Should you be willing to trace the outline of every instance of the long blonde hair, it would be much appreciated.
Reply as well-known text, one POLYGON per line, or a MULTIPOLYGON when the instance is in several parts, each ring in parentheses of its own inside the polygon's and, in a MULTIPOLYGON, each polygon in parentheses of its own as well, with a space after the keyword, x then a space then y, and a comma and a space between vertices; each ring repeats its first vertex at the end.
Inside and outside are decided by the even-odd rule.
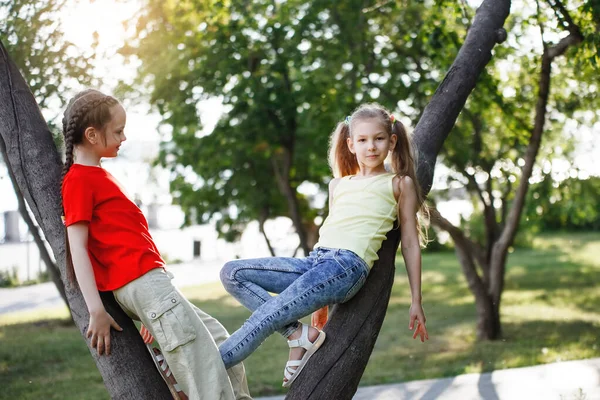
MULTIPOLYGON (((357 120, 376 119, 387 134, 397 136, 397 142, 392 152, 391 170, 400 177, 409 176, 414 183, 419 209, 415 215, 420 243, 423 248, 428 242, 425 224, 421 223, 421 219, 428 219, 429 214, 424 201, 424 197, 416 176, 416 161, 414 147, 412 140, 403 124, 398 120, 392 117, 391 113, 381 105, 374 103, 368 103, 360 106, 348 117, 343 121, 339 122, 331 135, 329 153, 329 164, 335 178, 358 174, 359 166, 356 157, 348 148, 347 140, 352 134, 352 127, 357 120)), ((402 192, 398 201, 398 215, 400 215, 402 192)))

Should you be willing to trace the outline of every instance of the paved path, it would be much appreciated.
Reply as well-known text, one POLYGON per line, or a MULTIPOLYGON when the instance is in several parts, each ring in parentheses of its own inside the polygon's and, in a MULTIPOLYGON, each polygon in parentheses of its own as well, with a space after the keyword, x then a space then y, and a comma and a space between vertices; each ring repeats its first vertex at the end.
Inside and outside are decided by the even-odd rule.
MULTIPOLYGON (((364 387, 359 388, 353 400, 442 400, 446 399, 457 400, 600 400, 600 358, 585 360, 561 362, 530 367, 501 370, 490 373, 461 375, 451 378, 414 381, 405 383, 364 387)), ((254 400, 283 400, 284 396, 261 397, 254 400)))

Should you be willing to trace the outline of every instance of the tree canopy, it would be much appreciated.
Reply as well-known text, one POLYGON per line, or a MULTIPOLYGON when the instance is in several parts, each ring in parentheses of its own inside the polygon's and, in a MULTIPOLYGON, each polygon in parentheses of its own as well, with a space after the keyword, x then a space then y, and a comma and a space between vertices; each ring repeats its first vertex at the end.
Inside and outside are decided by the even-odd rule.
POLYGON ((456 47, 445 46, 448 39, 458 43, 461 31, 454 28, 469 21, 459 7, 444 5, 427 5, 421 2, 377 2, 373 1, 315 2, 235 2, 189 1, 175 2, 148 1, 147 7, 137 22, 137 40, 122 52, 142 59, 139 84, 150 87, 151 101, 161 113, 170 130, 163 143, 159 162, 173 171, 172 193, 185 212, 189 223, 215 218, 221 234, 235 238, 247 221, 284 215, 291 216, 305 251, 315 242, 317 223, 314 218, 324 214, 324 202, 316 202, 300 188, 302 184, 311 184, 324 191, 330 175, 326 157, 330 131, 361 102, 376 101, 399 113, 408 125, 416 121, 456 52, 456 47), (204 136, 198 106, 201 99, 221 98, 225 111, 212 132, 204 136))
POLYGON ((0 0, 0 36, 9 54, 19 68, 34 95, 41 109, 52 113, 50 123, 55 133, 60 122, 56 123, 53 119, 57 116, 72 88, 79 85, 91 84, 95 82, 91 75, 92 65, 92 58, 89 51, 82 51, 66 40, 58 17, 60 12, 67 2, 63 0, 42 0, 33 2, 25 0, 0 0))

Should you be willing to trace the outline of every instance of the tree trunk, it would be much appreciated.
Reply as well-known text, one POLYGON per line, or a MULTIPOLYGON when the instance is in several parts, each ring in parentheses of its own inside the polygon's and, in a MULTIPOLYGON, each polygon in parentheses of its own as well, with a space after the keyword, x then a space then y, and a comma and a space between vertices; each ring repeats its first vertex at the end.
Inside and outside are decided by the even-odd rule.
MULTIPOLYGON (((9 163, 6 161, 7 170, 18 201, 18 208, 21 215, 33 237, 41 257, 45 264, 52 280, 59 292, 68 308, 68 303, 64 286, 62 282, 59 269, 52 259, 45 245, 36 225, 32 219, 27 208, 24 198, 18 186, 15 176, 9 163)), ((5 144, 2 138, 0 136, 0 153, 3 159, 7 160, 8 158, 5 144)))
POLYGON ((430 102, 426 107, 414 131, 415 144, 418 152, 418 164, 417 174, 424 193, 428 193, 431 187, 436 158, 444 142, 451 130, 470 93, 475 86, 478 77, 492 57, 491 51, 496 43, 502 43, 506 38, 506 32, 502 27, 510 9, 511 0, 503 0, 495 1, 485 0, 477 11, 472 25, 468 32, 466 39, 455 60, 430 102))
POLYGON ((272 158, 273 168, 275 174, 275 178, 280 190, 284 195, 287 201, 289 213, 300 241, 300 246, 303 250, 305 256, 307 256, 311 250, 308 245, 307 236, 303 223, 296 191, 291 185, 289 176, 292 160, 292 156, 288 149, 284 149, 279 161, 274 157, 272 158))
MULTIPOLYGON (((398 244, 398 237, 394 238, 396 231, 391 231, 379 253, 380 261, 374 266, 364 287, 350 302, 336 307, 324 329, 329 337, 319 352, 319 357, 311 358, 308 365, 298 377, 285 399, 294 400, 351 399, 355 393, 371 353, 385 314, 394 278, 394 262, 398 244)), ((432 184, 435 163, 438 154, 468 96, 474 87, 477 79, 491 58, 491 52, 496 43, 502 42, 507 36, 502 27, 510 9, 510 0, 485 0, 478 10, 465 41, 448 73, 431 100, 415 129, 414 136, 418 154, 418 180, 426 195, 432 184)))
MULTIPOLYGON (((65 256, 64 227, 61 220, 60 180, 62 164, 51 135, 32 94, 17 68, 8 55, 3 44, 0 42, 0 136, 6 147, 6 164, 13 171, 18 187, 51 246, 61 273, 69 306, 75 323, 84 338, 89 319, 89 315, 83 298, 79 289, 65 281, 65 256)), ((110 356, 99 357, 86 338, 86 342, 101 374, 111 399, 168 399, 172 398, 168 389, 155 367, 136 327, 117 305, 111 293, 103 293, 102 298, 107 310, 125 331, 117 333, 112 332, 111 338, 112 352, 110 356)))
POLYGON ((259 225, 259 230, 265 240, 266 244, 271 255, 271 256, 275 257, 276 255, 274 250, 266 233, 264 229, 264 225, 266 220, 266 217, 261 216, 258 221, 259 225))
POLYGON ((454 241, 456 254, 469 288, 475 298, 475 302, 478 320, 477 329, 477 338, 483 340, 494 340, 499 338, 501 334, 501 329, 499 315, 499 307, 495 306, 493 299, 489 291, 489 281, 485 279, 485 271, 490 269, 486 257, 482 254, 486 252, 467 237, 462 230, 452 224, 440 214, 436 207, 430 210, 432 224, 449 233, 454 241), (484 273, 481 277, 477 271, 476 264, 479 264, 484 273))
POLYGON ((547 107, 550 90, 552 61, 563 53, 571 46, 579 44, 583 39, 578 27, 574 25, 566 10, 562 9, 563 16, 569 25, 570 34, 559 41, 557 45, 548 48, 544 42, 544 51, 542 57, 534 126, 526 152, 519 185, 517 189, 503 230, 492 248, 492 254, 490 260, 490 273, 491 283, 490 291, 494 301, 495 307, 500 308, 500 299, 504 285, 504 275, 508 248, 513 243, 518 227, 520 218, 524 205, 531 175, 541 143, 546 117, 547 107))
MULTIPOLYGON (((571 46, 579 44, 583 39, 582 34, 560 2, 550 3, 557 13, 561 13, 570 34, 562 39, 555 46, 549 47, 544 42, 544 50, 541 60, 541 69, 538 86, 538 97, 536 105, 535 121, 525 156, 525 163, 522 169, 520 181, 506 219, 503 218, 502 230, 488 237, 485 260, 476 256, 476 248, 460 229, 455 227, 437 213, 434 222, 443 229, 450 233, 455 243, 457 254, 470 289, 475 297, 478 318, 477 337, 484 340, 498 340, 501 336, 500 304, 503 290, 508 249, 515 238, 529 185, 529 181, 541 143, 543 133, 550 90, 552 61, 563 53, 571 46), (476 273, 474 259, 478 260, 483 272, 482 278, 476 273)), ((486 217, 487 232, 492 232, 490 225, 495 225, 495 221, 486 217)), ((476 182, 472 179, 471 184, 475 190, 479 190, 476 182)), ((485 208, 490 207, 479 193, 485 208)), ((488 195, 492 195, 488 187, 488 195)))

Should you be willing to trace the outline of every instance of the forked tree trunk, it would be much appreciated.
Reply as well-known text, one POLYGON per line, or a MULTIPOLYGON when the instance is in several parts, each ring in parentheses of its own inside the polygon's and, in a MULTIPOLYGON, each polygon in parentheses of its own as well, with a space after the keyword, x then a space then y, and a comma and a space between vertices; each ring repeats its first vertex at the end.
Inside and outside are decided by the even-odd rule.
MULTIPOLYGON (((65 233, 61 218, 60 182, 62 165, 50 132, 36 103, 35 99, 14 63, 8 56, 4 46, 0 42, 0 139, 6 147, 5 157, 7 166, 14 174, 19 189, 23 195, 51 247, 60 270, 62 280, 65 285, 67 298, 74 322, 84 338, 89 319, 86 305, 79 289, 66 282, 64 258, 65 252, 65 233)), ((135 326, 116 304, 110 293, 102 296, 106 308, 125 331, 111 335, 112 355, 98 357, 86 338, 86 342, 101 374, 109 394, 114 399, 168 399, 172 398, 168 389, 155 367, 135 326)))
MULTIPOLYGON (((379 260, 373 267, 364 288, 348 303, 336 306, 324 328, 329 338, 319 351, 319 356, 311 358, 308 365, 298 377, 285 399, 294 400, 351 399, 355 393, 371 353, 385 315, 394 278, 394 261, 399 242, 398 231, 391 231, 379 254, 379 260)), ((449 71, 426 108, 415 129, 414 136, 419 155, 418 160, 418 180, 425 193, 430 191, 436 158, 478 78, 491 58, 491 52, 495 44, 504 41, 507 35, 502 27, 510 9, 510 0, 486 0, 479 8, 465 41, 449 71)))

